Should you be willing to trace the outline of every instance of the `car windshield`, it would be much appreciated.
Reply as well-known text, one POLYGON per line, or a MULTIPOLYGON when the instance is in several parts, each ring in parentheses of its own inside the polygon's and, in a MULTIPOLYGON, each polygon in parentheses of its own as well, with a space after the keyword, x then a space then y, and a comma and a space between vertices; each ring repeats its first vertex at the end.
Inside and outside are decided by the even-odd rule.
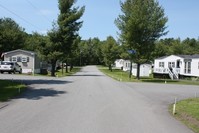
POLYGON ((13 63, 11 62, 1 62, 1 65, 13 65, 13 63))

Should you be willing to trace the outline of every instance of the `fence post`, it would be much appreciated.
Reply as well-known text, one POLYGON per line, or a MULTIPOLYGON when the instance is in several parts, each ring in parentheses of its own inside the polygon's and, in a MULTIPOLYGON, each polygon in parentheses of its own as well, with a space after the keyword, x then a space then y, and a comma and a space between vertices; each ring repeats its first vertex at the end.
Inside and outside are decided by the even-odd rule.
POLYGON ((173 115, 177 114, 176 113, 176 106, 177 98, 175 98, 175 101, 173 105, 173 115))

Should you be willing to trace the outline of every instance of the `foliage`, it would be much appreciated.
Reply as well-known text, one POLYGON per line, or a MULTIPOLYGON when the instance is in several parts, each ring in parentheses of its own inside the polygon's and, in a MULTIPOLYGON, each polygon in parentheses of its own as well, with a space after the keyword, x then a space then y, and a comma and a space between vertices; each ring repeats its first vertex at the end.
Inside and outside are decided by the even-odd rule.
POLYGON ((0 57, 2 53, 5 52, 13 50, 20 49, 24 47, 24 43, 27 35, 22 27, 19 26, 15 21, 10 18, 1 18, 0 21, 0 57))
MULTIPOLYGON (((115 22, 117 26, 121 32, 120 34, 120 38, 122 42, 128 49, 137 51, 136 52, 132 57, 133 61, 138 64, 138 71, 141 64, 145 63, 150 60, 151 54, 155 47, 154 42, 160 37, 166 34, 168 32, 165 32, 166 27, 165 25, 168 19, 164 15, 164 11, 157 1, 151 0, 126 0, 125 2, 121 3, 121 9, 123 13, 123 14, 118 17, 115 22)), ((139 79, 139 71, 137 74, 137 78, 139 79)))
POLYGON ((67 59, 70 53, 71 55, 73 44, 75 44, 74 42, 78 36, 78 31, 81 27, 83 22, 81 21, 77 21, 80 19, 84 12, 85 8, 84 6, 80 8, 78 7, 74 7, 74 5, 76 1, 74 0, 59 0, 59 7, 60 13, 58 17, 59 34, 60 40, 59 38, 59 43, 61 43, 62 47, 61 51, 65 54, 65 55, 67 59))
POLYGON ((155 46, 155 51, 154 49, 153 53, 151 57, 151 61, 152 60, 159 57, 163 56, 172 55, 172 54, 177 55, 186 55, 199 54, 199 40, 197 40, 193 38, 192 39, 188 38, 185 39, 181 41, 181 39, 179 38, 176 39, 172 38, 165 38, 167 39, 162 39, 158 41, 156 41, 155 46))
POLYGON ((42 35, 36 32, 33 33, 28 35, 27 36, 27 37, 25 41, 25 44, 23 49, 26 50, 38 52, 39 49, 37 49, 41 46, 46 46, 42 43, 46 43, 46 38, 45 40, 46 36, 44 35, 42 35))
POLYGON ((103 58, 102 54, 101 47, 103 43, 102 41, 101 41, 97 38, 91 38, 87 40, 83 40, 79 43, 78 47, 79 51, 80 56, 79 54, 81 65, 88 65, 92 64, 97 65, 102 64, 103 58))
POLYGON ((119 58, 120 53, 119 52, 119 46, 115 40, 112 36, 109 36, 102 46, 102 50, 103 60, 105 64, 110 68, 108 69, 112 71, 112 64, 114 64, 115 60, 119 58))

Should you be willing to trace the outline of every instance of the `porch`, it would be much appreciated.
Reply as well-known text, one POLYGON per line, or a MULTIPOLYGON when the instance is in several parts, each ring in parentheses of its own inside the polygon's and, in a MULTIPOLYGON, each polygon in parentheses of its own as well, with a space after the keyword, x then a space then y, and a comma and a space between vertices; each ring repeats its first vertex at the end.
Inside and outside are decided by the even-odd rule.
POLYGON ((169 76, 172 80, 175 79, 179 79, 180 69, 181 68, 154 68, 154 69, 153 73, 166 75, 170 75, 169 76))

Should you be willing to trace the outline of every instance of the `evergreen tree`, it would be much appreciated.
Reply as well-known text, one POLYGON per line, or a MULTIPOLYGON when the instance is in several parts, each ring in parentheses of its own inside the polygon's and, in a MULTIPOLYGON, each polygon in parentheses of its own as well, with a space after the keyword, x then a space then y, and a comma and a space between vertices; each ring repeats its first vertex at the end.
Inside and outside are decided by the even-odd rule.
POLYGON ((166 27, 165 25, 168 20, 165 16, 163 8, 162 8, 156 0, 126 0, 125 2, 121 3, 121 9, 123 13, 123 14, 118 17, 115 22, 120 31, 120 39, 122 43, 126 45, 129 50, 131 50, 135 51, 134 54, 131 59, 136 63, 137 63, 137 79, 141 78, 140 77, 140 65, 149 61, 151 55, 155 47, 155 43, 154 42, 160 37, 166 34, 168 32, 165 32, 166 27))
POLYGON ((61 43, 62 47, 62 49, 61 49, 65 55, 66 58, 68 58, 71 53, 72 45, 75 44, 74 41, 78 36, 78 32, 81 27, 83 22, 81 21, 77 21, 80 19, 84 12, 85 8, 84 6, 80 8, 78 7, 74 7, 76 0, 59 0, 59 7, 60 13, 58 18, 59 32, 59 38, 60 36, 59 42, 61 43))

